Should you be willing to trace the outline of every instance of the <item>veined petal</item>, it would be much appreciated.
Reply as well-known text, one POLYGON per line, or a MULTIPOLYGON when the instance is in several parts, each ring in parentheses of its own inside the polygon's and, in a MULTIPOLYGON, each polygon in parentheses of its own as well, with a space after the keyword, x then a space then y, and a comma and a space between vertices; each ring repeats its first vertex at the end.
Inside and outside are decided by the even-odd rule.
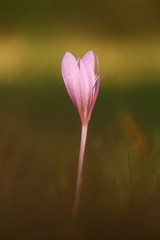
POLYGON ((88 75, 91 81, 92 81, 92 85, 94 85, 95 79, 95 75, 94 71, 95 65, 95 57, 93 51, 88 51, 84 56, 82 59, 84 63, 87 70, 88 75))
POLYGON ((95 96, 94 99, 96 103, 97 96, 99 91, 100 83, 100 66, 98 57, 96 55, 96 62, 98 71, 96 75, 95 90, 95 96))
POLYGON ((62 73, 65 85, 68 93, 70 97, 74 104, 78 107, 80 107, 81 100, 80 89, 79 73, 79 69, 77 61, 73 55, 71 53, 67 52, 66 52, 63 58, 62 63, 62 73))
POLYGON ((88 51, 83 57, 82 59, 87 69, 89 69, 94 71, 95 61, 95 57, 93 51, 88 51))
POLYGON ((100 82, 100 66, 98 57, 97 55, 96 60, 98 72, 96 77, 96 81, 95 85, 96 83, 95 90, 95 99, 94 97, 95 103, 99 92, 100 82))
POLYGON ((80 61, 80 77, 81 93, 82 109, 83 114, 84 118, 87 118, 88 108, 89 101, 91 96, 92 88, 92 84, 91 80, 88 75, 86 67, 82 59, 80 61))
POLYGON ((91 117, 92 112, 97 99, 98 94, 100 85, 100 74, 98 71, 97 75, 96 79, 97 78, 95 85, 93 89, 93 94, 91 100, 89 104, 88 113, 88 119, 92 118, 91 117))
POLYGON ((97 55, 96 58, 96 62, 98 73, 100 72, 100 68, 99 59, 97 55))
POLYGON ((92 93, 92 97, 89 104, 88 113, 88 119, 90 119, 95 103, 96 102, 99 91, 100 85, 100 67, 98 57, 96 59, 97 64, 98 72, 96 75, 96 78, 92 93))

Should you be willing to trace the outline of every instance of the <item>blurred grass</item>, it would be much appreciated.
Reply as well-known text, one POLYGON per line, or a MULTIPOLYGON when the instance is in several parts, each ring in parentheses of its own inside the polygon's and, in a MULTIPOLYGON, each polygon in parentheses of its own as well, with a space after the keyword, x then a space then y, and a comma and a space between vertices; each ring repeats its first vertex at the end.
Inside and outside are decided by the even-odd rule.
POLYGON ((110 75, 102 83, 99 97, 90 123, 84 168, 81 208, 77 226, 73 228, 70 225, 75 185, 80 136, 80 120, 66 92, 61 78, 56 81, 47 75, 42 75, 32 78, 25 73, 21 79, 17 79, 8 85, 3 78, 0 88, 0 106, 1 110, 0 127, 0 188, 1 196, 0 200, 1 212, 0 220, 1 224, 0 231, 1 239, 105 239, 159 239, 160 201, 159 191, 160 183, 159 161, 160 151, 160 115, 159 111, 160 95, 159 75, 148 74, 140 77, 141 84, 133 86, 119 86, 115 84, 116 80, 110 75), (108 78, 113 79, 112 83, 105 84, 108 78))

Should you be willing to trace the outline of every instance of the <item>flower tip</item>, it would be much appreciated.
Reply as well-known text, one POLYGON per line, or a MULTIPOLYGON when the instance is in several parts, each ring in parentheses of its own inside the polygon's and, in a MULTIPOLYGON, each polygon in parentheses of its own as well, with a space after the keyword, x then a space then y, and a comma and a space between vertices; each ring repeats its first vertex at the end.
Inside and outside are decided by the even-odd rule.
POLYGON ((64 57, 68 57, 73 56, 69 51, 66 51, 63 57, 64 59, 64 57))
POLYGON ((94 58, 95 56, 94 52, 91 50, 89 50, 85 55, 85 56, 89 56, 94 58))
POLYGON ((75 66, 76 61, 75 57, 68 51, 67 50, 63 57, 62 62, 62 73, 63 71, 68 72, 68 66, 69 66, 74 69, 74 64, 75 66))
POLYGON ((90 50, 86 53, 89 53, 94 54, 93 51, 94 50, 90 50))

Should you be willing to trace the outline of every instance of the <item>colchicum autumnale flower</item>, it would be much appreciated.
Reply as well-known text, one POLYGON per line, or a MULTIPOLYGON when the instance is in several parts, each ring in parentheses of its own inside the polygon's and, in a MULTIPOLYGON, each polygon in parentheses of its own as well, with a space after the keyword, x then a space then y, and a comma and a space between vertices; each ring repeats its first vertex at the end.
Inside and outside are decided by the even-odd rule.
POLYGON ((67 52, 65 54, 62 61, 62 73, 66 88, 69 95, 71 99, 78 111, 83 125, 88 124, 89 121, 92 113, 92 111, 96 101, 99 89, 100 84, 100 80, 99 67, 98 58, 95 59, 94 52, 90 51, 85 54, 83 58, 81 59, 76 60, 74 56, 71 53, 67 52), (97 62, 97 67, 98 71, 95 75, 95 62, 97 62))
POLYGON ((74 203, 73 212, 73 216, 76 217, 78 213, 80 198, 81 187, 82 175, 83 162, 85 149, 87 133, 88 125, 97 97, 99 90, 100 82, 100 78, 99 65, 98 58, 95 58, 93 51, 89 51, 80 59, 76 60, 74 56, 71 53, 67 52, 65 54, 62 61, 62 73, 65 85, 68 93, 72 101, 77 109, 81 119, 82 127, 81 139, 79 159, 78 168, 77 179, 75 199, 74 203), (95 73, 95 64, 97 64, 97 73, 95 73))

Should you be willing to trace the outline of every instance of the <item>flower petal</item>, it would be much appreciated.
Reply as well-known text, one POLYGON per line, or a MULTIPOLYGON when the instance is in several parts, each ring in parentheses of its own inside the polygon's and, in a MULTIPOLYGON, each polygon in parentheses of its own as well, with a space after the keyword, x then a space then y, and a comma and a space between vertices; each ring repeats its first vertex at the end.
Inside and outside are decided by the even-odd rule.
POLYGON ((96 60, 97 67, 98 71, 96 79, 97 78, 95 85, 96 83, 95 90, 95 103, 99 92, 100 82, 100 66, 98 57, 97 55, 96 60))
POLYGON ((86 67, 82 59, 80 61, 80 77, 81 93, 82 109, 83 114, 84 118, 87 118, 88 108, 89 101, 91 96, 92 90, 92 84, 91 80, 88 75, 86 67))
POLYGON ((88 75, 92 82, 92 86, 94 85, 95 81, 95 75, 94 71, 95 65, 95 57, 93 51, 90 51, 86 53, 82 59, 86 67, 88 75))
POLYGON ((66 52, 63 58, 62 63, 62 73, 65 85, 68 93, 70 97, 74 104, 78 107, 80 107, 81 98, 80 93, 80 88, 79 73, 79 69, 77 61, 73 55, 71 53, 67 52, 66 52))
POLYGON ((93 89, 92 93, 92 97, 89 104, 88 113, 88 119, 90 119, 95 103, 96 102, 99 91, 100 85, 100 71, 99 73, 100 67, 98 57, 96 59, 97 64, 98 72, 96 75, 96 79, 93 89))
POLYGON ((95 57, 93 51, 88 51, 83 57, 82 59, 87 69, 89 69, 93 71, 94 71, 95 61, 95 57))

